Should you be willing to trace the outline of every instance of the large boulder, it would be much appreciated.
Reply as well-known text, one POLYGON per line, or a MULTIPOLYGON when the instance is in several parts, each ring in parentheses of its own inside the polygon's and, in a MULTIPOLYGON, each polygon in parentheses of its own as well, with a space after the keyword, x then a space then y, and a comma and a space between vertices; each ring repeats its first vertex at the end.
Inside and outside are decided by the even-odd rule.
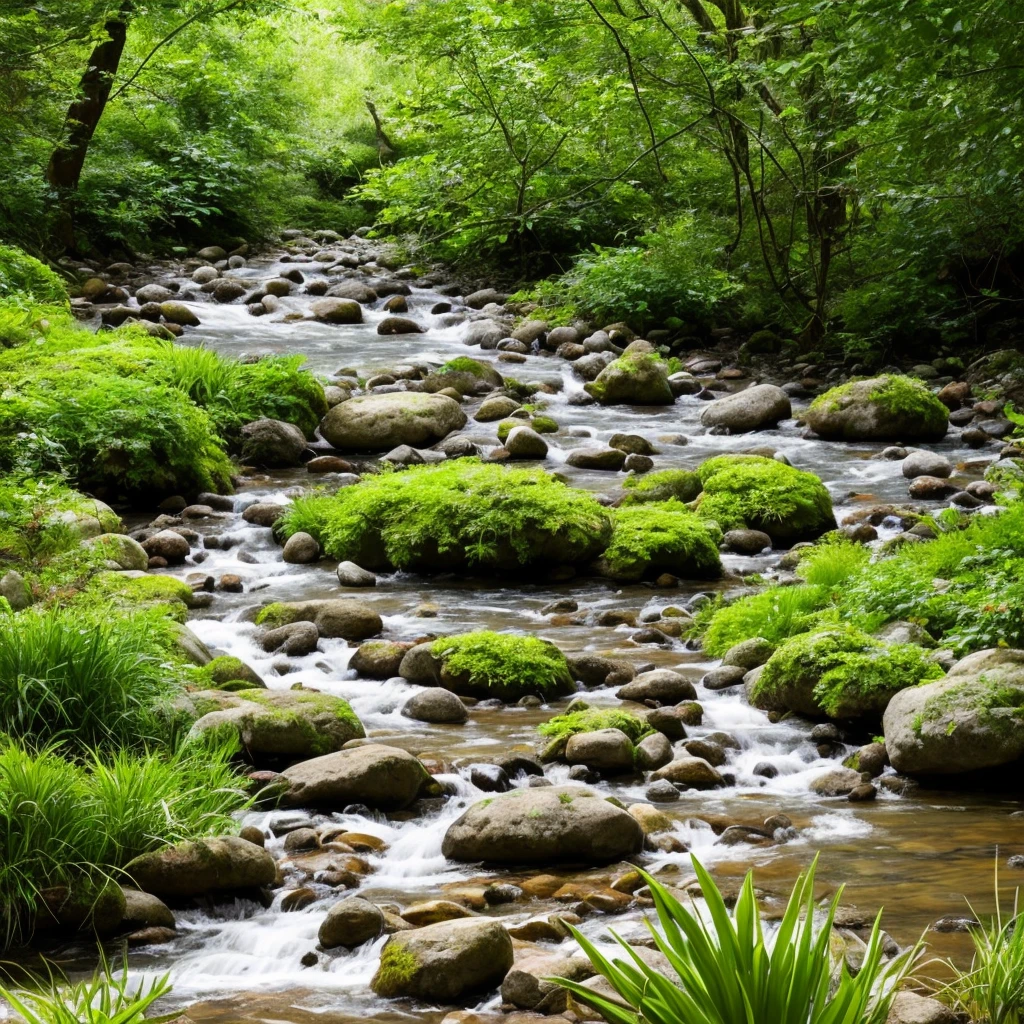
POLYGON ((416 799, 424 785, 430 782, 430 776, 419 760, 402 749, 378 744, 369 744, 301 762, 285 770, 283 775, 288 787, 281 801, 287 806, 338 809, 354 804, 364 804, 376 809, 399 810, 406 808, 416 799))
POLYGON ((362 323, 363 319, 362 310, 358 302, 351 299, 336 297, 324 297, 313 302, 310 307, 310 313, 313 318, 323 323, 349 325, 362 323))
POLYGON ((208 691, 193 695, 192 699, 200 706, 214 700, 220 707, 205 714, 194 723, 190 735, 219 734, 227 730, 235 730, 244 749, 254 761, 269 758, 310 758, 339 750, 350 740, 366 736, 362 725, 346 700, 336 696, 309 690, 286 690, 249 689, 232 692, 208 691))
POLYGON ((921 776, 957 774, 1013 764, 1024 756, 1024 649, 986 649, 967 656, 954 665, 943 680, 903 690, 890 700, 883 719, 885 743, 892 765, 899 772, 921 776))
POLYGON ((175 901, 252 889, 272 884, 276 876, 276 866, 272 855, 262 848, 239 837, 228 836, 187 842, 142 855, 129 862, 124 871, 139 889, 165 900, 175 901))
POLYGON ((841 385, 826 392, 815 400, 805 413, 805 421, 813 431, 825 440, 870 441, 933 442, 944 438, 948 427, 948 408, 920 382, 904 376, 886 375, 841 385))
POLYGON ((381 618, 371 607, 359 601, 341 598, 296 602, 277 602, 261 610, 257 617, 257 623, 272 628, 299 622, 311 622, 316 626, 320 636, 326 638, 341 638, 351 642, 364 640, 381 632, 383 625, 381 618))
POLYGON ((525 864, 549 864, 559 862, 605 864, 638 853, 643 845, 642 829, 630 815, 591 790, 572 786, 519 789, 475 804, 450 826, 443 841, 442 851, 449 859, 466 862, 481 861, 490 865, 525 864))
POLYGON ((654 700, 660 703, 673 705, 685 700, 696 700, 696 692, 693 682, 676 672, 669 669, 656 669, 637 675, 633 680, 619 689, 616 693, 617 699, 642 703, 649 700, 654 700))
POLYGON ((496 920, 485 918, 466 918, 438 923, 392 935, 383 948, 379 968, 371 982, 374 993, 387 998, 408 997, 439 1003, 451 1003, 466 993, 496 988, 513 965, 514 959, 512 940, 502 924, 496 920))
POLYGON ((389 450, 400 445, 424 447, 437 442, 449 433, 464 426, 467 421, 466 415, 455 400, 445 395, 413 392, 396 392, 357 397, 333 407, 321 423, 321 433, 330 444, 341 450, 389 450))
POLYGON ((791 418, 792 413, 789 396, 778 386, 767 384, 761 384, 719 399, 705 406, 701 414, 701 422, 705 427, 725 429, 737 433, 753 431, 774 427, 780 420, 791 418))
POLYGON ((292 424, 274 419, 261 419, 246 424, 241 428, 242 444, 241 456, 243 461, 266 468, 286 468, 299 465, 306 446, 306 440, 301 430, 292 424))
POLYGON ((645 341, 635 341, 627 347, 622 356, 604 368, 594 381, 585 385, 585 390, 602 404, 666 405, 674 403, 674 396, 669 382, 666 364, 659 358, 650 344, 645 341))
POLYGON ((612 774, 630 772, 634 771, 634 745, 626 734, 617 728, 608 728, 574 734, 568 738, 564 758, 569 765, 583 765, 593 770, 612 774))

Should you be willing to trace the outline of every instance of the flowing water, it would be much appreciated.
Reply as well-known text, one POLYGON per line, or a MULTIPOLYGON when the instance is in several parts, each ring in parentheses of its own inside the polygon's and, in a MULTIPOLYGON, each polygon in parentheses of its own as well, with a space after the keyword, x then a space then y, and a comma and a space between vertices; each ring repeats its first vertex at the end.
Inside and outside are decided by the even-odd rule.
MULTIPOLYGON (((886 927, 900 943, 912 942, 939 917, 966 914, 965 896, 981 913, 993 909, 993 864, 1024 849, 1024 820, 1009 816, 1021 803, 1003 797, 920 789, 902 797, 884 791, 870 805, 818 798, 808 789, 811 779, 839 762, 820 758, 805 722, 774 723, 746 704, 739 689, 711 692, 697 686, 706 716, 691 738, 722 730, 736 739, 738 748, 727 751, 736 786, 715 792, 689 792, 663 809, 676 820, 676 835, 722 878, 739 877, 752 865, 761 888, 782 893, 819 850, 822 895, 845 883, 843 902, 873 914, 884 905, 886 927), (773 813, 786 813, 794 823, 797 838, 778 845, 721 847, 709 826, 687 819, 717 817, 757 825, 773 813), (779 774, 770 781, 752 772, 760 761, 772 762, 779 774)), ((324 640, 314 655, 285 660, 262 652, 245 612, 270 601, 340 596, 333 564, 285 565, 268 529, 246 525, 239 512, 254 500, 286 501, 299 487, 332 482, 296 469, 256 478, 240 488, 235 515, 199 529, 233 536, 231 547, 211 549, 200 570, 215 577, 235 572, 245 580, 245 594, 221 594, 189 624, 208 645, 244 659, 275 689, 300 683, 347 698, 373 738, 458 765, 514 749, 535 750, 535 727, 564 707, 475 709, 465 726, 430 726, 402 717, 399 710, 416 686, 359 679, 347 666, 353 650, 340 640, 324 640)), ((444 1015, 438 1008, 384 1002, 369 991, 383 939, 351 952, 321 954, 315 966, 302 967, 303 956, 316 949, 318 925, 338 895, 324 888, 320 901, 293 914, 242 902, 215 910, 181 912, 177 940, 132 953, 132 969, 149 975, 169 971, 174 984, 173 1006, 188 1006, 193 1019, 336 1020, 436 1021, 444 1015)), ((399 573, 381 577, 375 590, 352 592, 382 614, 388 638, 403 639, 484 628, 533 634, 554 640, 566 653, 589 651, 658 667, 683 667, 696 677, 714 663, 677 640, 670 649, 633 644, 628 629, 590 625, 593 613, 609 609, 649 610, 679 603, 708 584, 687 584, 670 591, 583 578, 557 584, 427 578, 399 573), (553 626, 539 610, 553 599, 572 596, 587 613, 586 624, 553 626), (425 600, 438 607, 434 619, 411 614, 425 600)), ((712 436, 699 427, 700 399, 685 396, 668 408, 574 406, 567 399, 582 386, 561 359, 538 353, 520 364, 494 364, 522 380, 561 382, 547 409, 564 430, 549 438, 548 468, 558 466, 576 486, 613 493, 622 476, 561 466, 570 449, 625 431, 651 437, 683 433, 687 445, 660 443, 655 467, 694 467, 711 455, 767 444, 826 481, 839 518, 866 503, 907 501, 899 463, 878 459, 879 445, 835 444, 804 439, 792 421, 754 436, 712 436)), ((329 377, 342 367, 367 371, 480 353, 463 345, 465 326, 427 312, 442 296, 414 288, 409 313, 429 330, 423 335, 380 337, 374 327, 385 314, 368 308, 364 325, 345 327, 282 319, 282 313, 305 311, 310 301, 305 295, 284 298, 281 313, 256 319, 241 305, 194 304, 203 324, 184 339, 234 356, 302 352, 313 370, 329 377)), ((387 842, 359 894, 400 906, 464 889, 473 879, 519 876, 448 863, 439 851, 446 827, 482 794, 455 768, 444 778, 456 794, 431 813, 407 821, 322 815, 387 842)), ((979 477, 987 461, 960 443, 953 428, 945 441, 933 447, 960 465, 960 476, 979 477)), ((598 937, 610 924, 625 935, 640 934, 641 913, 586 918, 584 930, 598 937)), ((692 875, 688 853, 651 854, 649 864, 676 882, 692 875)), ((538 900, 486 910, 517 922, 565 908, 538 900)), ((968 946, 965 935, 929 933, 932 953, 962 955, 968 946)), ((644 784, 632 779, 598 784, 627 803, 643 800, 644 784)), ((729 569, 763 571, 775 558, 724 556, 729 569)), ((496 446, 495 425, 470 421, 464 432, 485 445, 496 446)), ((266 261, 238 272, 258 282, 290 267, 266 261)), ((618 706, 612 689, 587 692, 591 704, 618 706)), ((268 828, 274 813, 253 812, 245 821, 268 828)), ((556 784, 566 781, 567 767, 554 766, 547 773, 556 784)), ((496 996, 481 1006, 496 1009, 496 996)))

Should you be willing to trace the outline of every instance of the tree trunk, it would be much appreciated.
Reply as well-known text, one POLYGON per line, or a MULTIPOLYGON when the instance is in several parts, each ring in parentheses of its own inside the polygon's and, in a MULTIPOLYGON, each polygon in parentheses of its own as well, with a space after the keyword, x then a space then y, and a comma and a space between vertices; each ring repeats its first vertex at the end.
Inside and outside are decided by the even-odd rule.
POLYGON ((63 250, 73 250, 75 246, 74 229, 74 212, 75 198, 84 164, 93 135, 105 109, 125 46, 129 16, 132 10, 132 0, 124 0, 116 18, 105 23, 104 30, 107 38, 95 46, 89 58, 88 66, 80 81, 78 92, 66 115, 64 140, 52 154, 46 170, 46 179, 57 194, 58 212, 53 231, 54 242, 63 250))

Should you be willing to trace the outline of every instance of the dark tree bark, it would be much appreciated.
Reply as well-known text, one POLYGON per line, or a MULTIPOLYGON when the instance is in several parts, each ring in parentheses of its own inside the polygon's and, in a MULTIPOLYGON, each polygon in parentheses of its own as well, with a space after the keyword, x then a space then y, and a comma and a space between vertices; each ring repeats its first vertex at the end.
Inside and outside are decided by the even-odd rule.
POLYGON ((116 17, 106 22, 104 29, 106 38, 97 44, 90 55, 86 70, 80 81, 77 95, 66 115, 64 140, 52 155, 46 170, 46 179, 57 194, 58 214, 54 228, 54 242, 63 250, 73 250, 75 246, 74 229, 74 213, 75 197, 90 143, 107 104, 125 46, 129 18, 132 11, 132 0, 124 0, 116 17))

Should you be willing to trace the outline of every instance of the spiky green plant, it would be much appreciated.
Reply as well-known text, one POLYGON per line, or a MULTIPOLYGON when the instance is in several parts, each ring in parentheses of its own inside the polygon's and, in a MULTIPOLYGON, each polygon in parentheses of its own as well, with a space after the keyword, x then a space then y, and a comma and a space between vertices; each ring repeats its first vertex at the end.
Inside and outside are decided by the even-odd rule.
POLYGON ((611 960, 575 928, 573 934, 593 964, 626 1003, 627 1009, 577 982, 552 978, 583 1002, 596 1008, 610 1024, 884 1024, 897 988, 914 967, 920 952, 920 944, 883 964, 880 918, 876 918, 860 970, 852 977, 844 963, 837 964, 831 950, 832 925, 843 889, 838 890, 820 923, 815 923, 814 882, 817 857, 808 871, 797 879, 781 922, 773 937, 765 936, 752 878, 748 872, 733 912, 729 913, 719 888, 695 857, 693 863, 707 907, 707 915, 685 907, 666 889, 643 871, 656 907, 660 928, 648 923, 657 946, 677 972, 674 979, 645 963, 622 938, 614 936, 630 958, 611 960))

